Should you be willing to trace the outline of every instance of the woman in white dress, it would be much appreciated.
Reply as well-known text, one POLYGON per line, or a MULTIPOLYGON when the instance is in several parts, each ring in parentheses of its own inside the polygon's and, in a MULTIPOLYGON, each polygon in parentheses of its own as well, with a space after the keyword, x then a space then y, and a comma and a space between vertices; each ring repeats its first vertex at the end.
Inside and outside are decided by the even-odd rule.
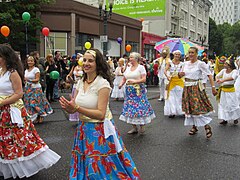
POLYGON ((233 60, 226 60, 224 64, 224 69, 221 70, 216 76, 216 82, 221 85, 219 88, 219 92, 217 98, 218 102, 218 119, 219 119, 223 120, 219 124, 226 125, 230 120, 234 120, 234 124, 237 124, 240 117, 240 108, 239 103, 235 89, 234 84, 238 76, 238 72, 237 71, 233 60))
POLYGON ((124 60, 125 62, 124 58, 120 58, 118 62, 118 66, 115 71, 115 78, 113 84, 114 85, 113 90, 111 96, 111 98, 115 98, 115 100, 118 100, 120 98, 124 98, 124 92, 125 86, 120 89, 119 90, 119 85, 121 82, 123 78, 124 64, 124 60))
POLYGON ((185 61, 183 67, 182 72, 179 72, 179 77, 185 76, 185 80, 183 93, 182 100, 182 108, 185 113, 185 123, 184 121, 185 126, 193 126, 188 135, 193 135, 197 133, 199 127, 204 126, 206 131, 206 137, 209 138, 212 136, 212 132, 211 128, 209 124, 213 119, 209 116, 213 111, 213 107, 209 100, 207 96, 203 85, 200 79, 204 73, 208 75, 210 83, 212 87, 212 94, 215 95, 217 94, 214 84, 213 78, 209 69, 204 62, 198 60, 197 57, 198 53, 198 49, 194 47, 189 47, 189 61, 185 61))
POLYGON ((22 100, 23 92, 22 86, 23 76, 23 68, 20 60, 12 48, 6 45, 0 44, 0 49, 0 122, 0 174, 4 179, 11 178, 18 178, 29 177, 37 173, 43 169, 48 168, 57 162, 60 158, 60 156, 51 150, 49 148, 45 142, 40 138, 25 108, 22 100))
POLYGON ((182 95, 183 91, 184 83, 183 79, 178 77, 178 72, 180 72, 182 68, 183 64, 183 62, 180 62, 181 54, 182 53, 178 50, 177 50, 173 52, 174 55, 174 59, 166 65, 165 72, 164 72, 169 82, 168 86, 167 87, 167 96, 165 101, 164 110, 164 115, 169 116, 169 118, 174 118, 176 114, 177 115, 182 115, 184 114, 182 110, 182 95), (170 75, 168 75, 167 71, 171 72, 170 73, 170 75))

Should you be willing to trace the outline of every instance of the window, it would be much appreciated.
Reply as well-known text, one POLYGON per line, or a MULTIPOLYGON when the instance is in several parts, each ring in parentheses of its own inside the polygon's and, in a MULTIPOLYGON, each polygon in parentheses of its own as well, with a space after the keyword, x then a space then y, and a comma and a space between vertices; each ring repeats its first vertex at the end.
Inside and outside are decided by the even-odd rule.
POLYGON ((195 17, 191 15, 190 18, 190 24, 191 26, 195 26, 195 17))
POLYGON ((191 31, 190 32, 190 37, 193 41, 195 38, 195 32, 191 31))
POLYGON ((196 6, 196 2, 193 0, 191 2, 191 9, 195 9, 196 6))
POLYGON ((187 12, 183 10, 182 9, 182 13, 181 13, 183 17, 182 17, 184 21, 187 21, 187 12))
POLYGON ((171 25, 171 29, 172 33, 176 33, 177 25, 172 23, 171 25))
POLYGON ((49 36, 45 38, 45 55, 50 54, 54 54, 54 52, 58 50, 59 51, 60 51, 62 55, 66 55, 67 53, 67 33, 61 32, 50 32, 49 36))
POLYGON ((181 28, 181 33, 182 37, 187 37, 187 29, 182 27, 181 28))
POLYGON ((82 53, 82 55, 85 51, 85 42, 87 42, 87 41, 91 43, 93 46, 94 42, 93 43, 94 39, 94 36, 91 35, 78 33, 77 35, 76 33, 75 46, 75 53, 82 53))
POLYGON ((173 16, 177 14, 177 6, 173 4, 172 5, 172 12, 171 13, 173 16))
POLYGON ((200 6, 198 6, 198 14, 201 15, 202 15, 202 7, 200 6))
POLYGON ((204 30, 207 31, 207 23, 204 23, 204 30))
POLYGON ((198 19, 198 28, 201 29, 202 29, 202 21, 198 19))

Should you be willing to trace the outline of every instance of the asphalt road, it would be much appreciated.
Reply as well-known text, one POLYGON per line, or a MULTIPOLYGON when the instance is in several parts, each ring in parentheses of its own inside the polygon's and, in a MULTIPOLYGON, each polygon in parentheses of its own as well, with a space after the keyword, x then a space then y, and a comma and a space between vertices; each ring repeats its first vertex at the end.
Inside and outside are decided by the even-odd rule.
MULTIPOLYGON (((127 133, 131 126, 118 120, 122 107, 123 101, 115 101, 111 100, 110 104, 114 117, 116 125, 128 150, 133 158, 143 180, 216 180, 235 180, 240 179, 240 124, 234 126, 232 122, 225 126, 220 126, 217 117, 217 113, 213 114, 213 120, 211 123, 213 134, 211 139, 207 140, 205 136, 205 129, 199 128, 198 134, 191 136, 187 134, 190 128, 183 125, 184 121, 184 117, 177 117, 171 120, 163 115, 163 110, 164 102, 157 101, 158 93, 158 88, 152 87, 148 89, 148 96, 155 111, 156 117, 151 124, 147 125, 145 135, 128 135, 127 133)), ((62 156, 59 162, 55 165, 47 170, 43 170, 28 179, 35 180, 66 180, 68 175, 70 160, 71 149, 73 142, 74 131, 77 123, 68 121, 66 115, 60 107, 58 103, 53 103, 54 113, 46 118, 43 124, 36 126, 38 132, 50 148, 62 156)), ((217 106, 215 99, 209 94, 211 101, 214 105, 216 112, 217 106)))

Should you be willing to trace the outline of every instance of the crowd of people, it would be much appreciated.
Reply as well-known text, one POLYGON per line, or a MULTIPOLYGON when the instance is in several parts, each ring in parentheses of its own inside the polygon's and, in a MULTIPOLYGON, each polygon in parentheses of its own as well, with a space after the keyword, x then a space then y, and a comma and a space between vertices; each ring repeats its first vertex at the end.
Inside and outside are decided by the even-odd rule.
POLYGON ((200 127, 204 127, 207 139, 211 138, 213 134, 210 124, 212 120, 211 115, 214 109, 206 93, 207 81, 208 79, 213 94, 218 102, 218 116, 221 125, 225 125, 230 121, 237 125, 240 114, 240 81, 238 69, 240 62, 224 57, 217 58, 215 62, 204 57, 198 60, 198 49, 190 46, 187 56, 182 61, 182 54, 180 50, 173 51, 171 57, 169 47, 164 47, 159 57, 153 61, 149 63, 136 52, 132 52, 127 56, 122 57, 115 64, 110 58, 106 61, 99 49, 87 49, 84 54, 74 55, 70 58, 61 56, 61 52, 57 51, 53 54, 48 54, 46 58, 40 58, 37 51, 33 52, 26 58, 24 71, 24 65, 11 47, 5 44, 0 44, 0 51, 0 109, 0 175, 5 178, 30 177, 42 169, 50 167, 60 159, 59 155, 51 150, 40 137, 35 129, 34 124, 43 122, 45 116, 54 112, 50 104, 58 100, 62 108, 69 113, 69 121, 78 121, 71 156, 69 179, 100 179, 104 177, 108 179, 140 179, 139 173, 134 162, 126 148, 114 122, 113 116, 109 107, 109 98, 116 100, 124 99, 120 120, 133 126, 127 134, 146 134, 145 126, 157 117, 147 97, 147 82, 153 85, 159 85, 159 101, 164 101, 164 114, 170 118, 177 116, 185 116, 184 126, 191 126, 188 135, 195 135, 200 127), (62 81, 70 84, 72 88, 70 99, 59 95, 62 81), (60 76, 54 79, 51 74, 53 71, 57 71, 60 76), (219 86, 217 91, 215 85, 219 86))

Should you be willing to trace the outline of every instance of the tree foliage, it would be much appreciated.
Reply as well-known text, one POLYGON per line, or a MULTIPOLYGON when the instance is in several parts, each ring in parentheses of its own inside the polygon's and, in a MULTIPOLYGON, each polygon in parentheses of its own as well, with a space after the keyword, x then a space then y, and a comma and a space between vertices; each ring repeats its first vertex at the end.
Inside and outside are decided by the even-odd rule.
POLYGON ((29 12, 31 16, 30 20, 27 24, 27 31, 29 48, 29 52, 33 50, 36 50, 36 43, 39 43, 39 37, 36 37, 36 32, 42 28, 42 24, 41 20, 37 17, 36 13, 40 10, 41 6, 47 3, 52 3, 55 1, 53 0, 15 0, 17 1, 7 2, 1 2, 0 5, 0 27, 4 25, 8 26, 10 29, 10 35, 6 38, 2 35, 0 35, 0 43, 7 43, 11 45, 16 51, 20 51, 22 55, 26 53, 26 47, 25 49, 26 43, 25 39, 26 31, 26 25, 24 21, 22 19, 22 13, 27 12, 29 12))
POLYGON ((209 23, 209 48, 212 52, 216 52, 217 55, 224 55, 228 56, 232 55, 232 54, 236 56, 240 54, 240 22, 235 23, 234 25, 230 25, 229 23, 225 23, 218 25, 216 25, 215 21, 210 18, 209 23))

